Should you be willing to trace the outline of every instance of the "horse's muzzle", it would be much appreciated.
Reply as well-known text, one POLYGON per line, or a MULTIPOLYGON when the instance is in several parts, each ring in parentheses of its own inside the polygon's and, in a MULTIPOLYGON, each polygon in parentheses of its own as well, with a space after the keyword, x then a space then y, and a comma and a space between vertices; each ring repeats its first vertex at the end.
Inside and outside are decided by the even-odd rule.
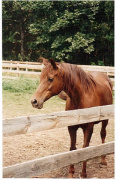
POLYGON ((43 106, 43 102, 39 103, 38 102, 36 99, 32 99, 31 102, 32 106, 35 108, 41 109, 43 106))

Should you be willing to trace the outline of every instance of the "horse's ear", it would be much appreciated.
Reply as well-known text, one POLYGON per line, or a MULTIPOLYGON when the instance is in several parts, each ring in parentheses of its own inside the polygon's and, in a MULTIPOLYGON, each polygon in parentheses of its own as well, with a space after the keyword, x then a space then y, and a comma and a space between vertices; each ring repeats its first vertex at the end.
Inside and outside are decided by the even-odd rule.
POLYGON ((54 60, 50 58, 51 66, 52 64, 53 68, 57 70, 58 69, 57 65, 54 60))
POLYGON ((45 66, 49 64, 49 60, 42 57, 39 59, 42 61, 45 66))

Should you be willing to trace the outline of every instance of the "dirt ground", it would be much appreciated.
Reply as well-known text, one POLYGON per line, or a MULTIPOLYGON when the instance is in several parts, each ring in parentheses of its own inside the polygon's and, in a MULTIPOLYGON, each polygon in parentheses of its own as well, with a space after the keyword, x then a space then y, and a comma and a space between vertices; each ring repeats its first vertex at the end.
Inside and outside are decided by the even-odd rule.
MULTIPOLYGON (((70 145, 70 140, 67 128, 61 128, 57 129, 49 130, 33 133, 31 133, 24 135, 19 135, 8 137, 4 137, 3 140, 3 166, 8 166, 26 161, 54 154, 56 154, 69 151, 70 145)), ((100 157, 88 161, 87 168, 87 177, 90 178, 114 178, 114 156, 112 153, 111 155, 107 155, 107 166, 101 165, 100 162, 100 157)), ((36 177, 37 178, 67 178, 68 176, 68 171, 69 167, 66 167, 50 173, 49 173, 36 177)), ((91 146, 97 145, 101 143, 100 132, 101 127, 101 123, 95 125, 93 134, 90 145, 91 146)), ((114 137, 114 124, 113 120, 110 120, 108 125, 107 128, 107 135, 106 142, 108 142, 113 141, 114 137)), ((83 144, 83 134, 81 129, 80 128, 77 132, 77 148, 81 148, 83 144)), ((82 163, 80 163, 75 165, 75 173, 74 177, 79 179, 81 171, 82 167, 82 163)))

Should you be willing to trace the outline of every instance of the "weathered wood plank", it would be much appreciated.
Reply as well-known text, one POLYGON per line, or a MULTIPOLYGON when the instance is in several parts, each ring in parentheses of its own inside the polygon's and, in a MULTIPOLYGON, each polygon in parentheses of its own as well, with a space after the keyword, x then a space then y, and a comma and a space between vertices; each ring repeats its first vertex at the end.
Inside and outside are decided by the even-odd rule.
POLYGON ((41 75, 41 72, 37 72, 29 71, 24 71, 18 70, 20 71, 14 70, 2 69, 2 72, 12 73, 21 74, 30 74, 41 75))
MULTIPOLYGON (((3 60, 2 63, 14 63, 27 64, 37 64, 35 65, 39 64, 43 64, 39 62, 35 62, 21 61, 15 61, 11 60, 9 61, 3 60)), ((101 68, 114 69, 114 67, 112 66, 106 66, 92 65, 79 65, 77 66, 84 67, 97 68, 101 68)))
POLYGON ((11 67, 9 68, 13 67, 11 68, 18 68, 16 67, 20 68, 29 69, 42 70, 44 66, 43 64, 39 65, 35 65, 25 64, 18 64, 6 63, 2 63, 2 67, 8 67, 6 68, 11 67))
POLYGON ((84 109, 81 109, 69 111, 64 111, 47 114, 35 115, 28 116, 22 117, 11 118, 3 120, 3 135, 6 136, 21 134, 25 134, 27 133, 34 132, 51 129, 55 128, 59 128, 74 125, 81 124, 108 119, 113 119, 114 117, 114 105, 108 105, 106 106, 101 106, 84 109))
POLYGON ((37 65, 41 65, 43 63, 38 62, 34 62, 22 61, 12 61, 14 60, 7 61, 3 60, 2 63, 7 63, 20 64, 30 64, 37 65))
MULTIPOLYGON (((104 69, 102 68, 114 70, 114 67, 112 66, 105 66, 91 65, 78 65, 79 67, 86 68, 87 67, 88 68, 95 69, 93 68, 98 69, 104 69)), ((8 61, 4 61, 3 59, 2 63, 11 63, 16 64, 14 63, 19 64, 28 64, 33 65, 31 64, 36 65, 40 65, 43 63, 37 62, 31 62, 25 61, 27 62, 19 61, 12 61, 14 60, 8 61)))
POLYGON ((3 170, 3 177, 6 178, 24 178, 36 176, 41 175, 48 172, 56 170, 60 168, 65 167, 71 164, 76 164, 80 162, 104 155, 114 153, 114 142, 109 142, 111 143, 107 143, 96 146, 89 147, 82 149, 76 150, 69 152, 62 153, 45 157, 38 159, 33 160, 18 164, 12 166, 4 167, 3 170))
POLYGON ((88 71, 97 71, 105 73, 112 73, 113 76, 114 74, 114 70, 102 68, 103 69, 99 68, 94 68, 90 67, 92 68, 88 67, 81 67, 83 70, 88 71))
MULTIPOLYGON (((9 68, 7 67, 12 68, 17 68, 17 67, 26 69, 39 70, 41 71, 43 68, 43 66, 41 65, 36 65, 38 66, 32 65, 26 65, 28 66, 20 64, 18 67, 17 64, 13 64, 11 65, 7 66, 9 65, 5 65, 2 67, 6 67, 9 68)), ((107 73, 108 76, 114 76, 114 72, 110 71, 111 70, 107 71, 109 70, 94 69, 86 68, 82 68, 86 71, 97 71, 107 73)), ((9 69, 2 69, 3 72, 7 72, 8 71, 9 73, 9 69)), ((14 71, 13 72, 13 73, 17 73, 17 70, 12 70, 11 68, 10 72, 14 71)))
MULTIPOLYGON (((32 62, 26 62, 10 61, 12 62, 8 61, 2 61, 2 67, 7 67, 8 69, 8 67, 12 68, 16 68, 18 66, 20 68, 33 69, 33 70, 35 69, 42 70, 44 65, 42 63, 32 62)), ((114 76, 114 67, 104 66, 98 66, 82 65, 77 65, 86 71, 98 71, 103 72, 108 74, 106 75, 113 76, 114 76)))

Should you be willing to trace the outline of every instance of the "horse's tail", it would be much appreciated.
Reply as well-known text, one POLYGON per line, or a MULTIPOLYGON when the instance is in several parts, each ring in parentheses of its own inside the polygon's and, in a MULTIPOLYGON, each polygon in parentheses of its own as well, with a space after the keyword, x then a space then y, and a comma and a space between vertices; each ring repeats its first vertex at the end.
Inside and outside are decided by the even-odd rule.
POLYGON ((61 91, 58 95, 61 99, 66 100, 67 98, 67 94, 63 91, 61 91))

